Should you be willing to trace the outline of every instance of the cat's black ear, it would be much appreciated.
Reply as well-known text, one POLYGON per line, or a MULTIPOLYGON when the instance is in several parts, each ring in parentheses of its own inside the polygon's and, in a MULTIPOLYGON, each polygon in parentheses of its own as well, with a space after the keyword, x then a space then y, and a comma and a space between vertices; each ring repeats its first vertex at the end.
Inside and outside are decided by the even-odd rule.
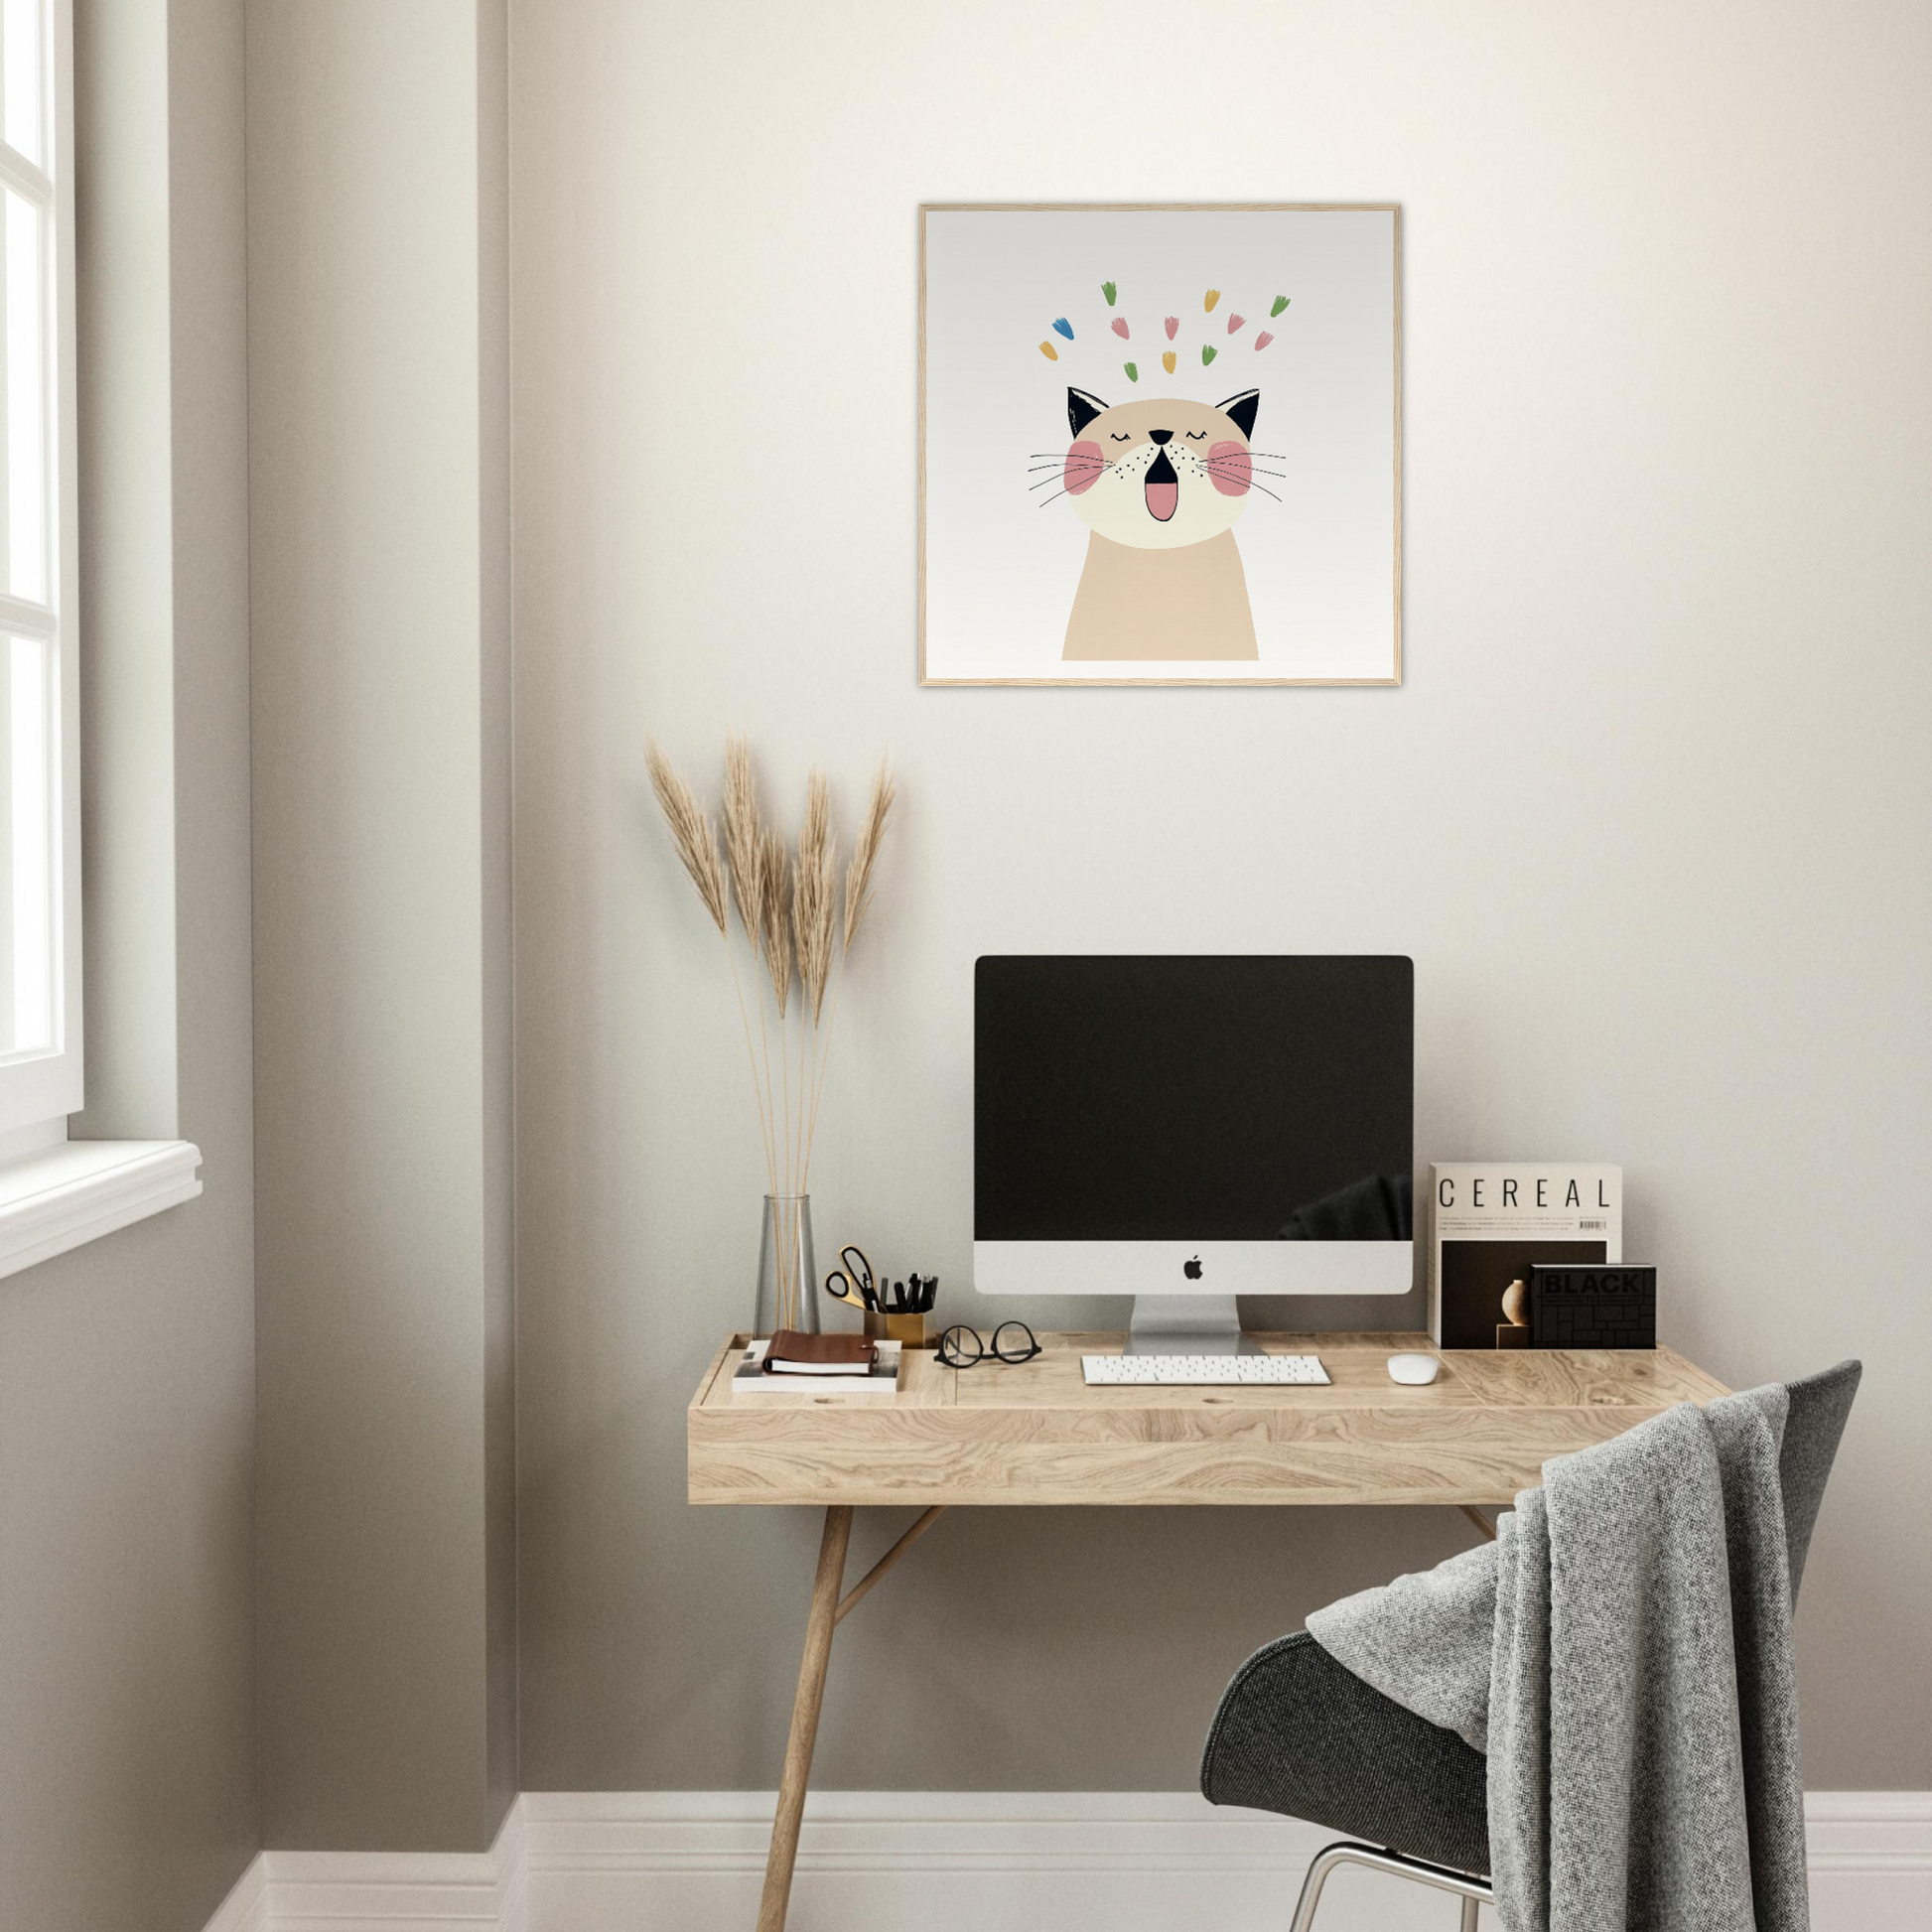
POLYGON ((1071 433, 1076 439, 1091 422, 1109 407, 1104 402, 1088 393, 1069 386, 1067 393, 1067 414, 1071 433))
POLYGON ((1233 420, 1245 438, 1252 439, 1259 402, 1259 388, 1237 394, 1216 406, 1233 420))

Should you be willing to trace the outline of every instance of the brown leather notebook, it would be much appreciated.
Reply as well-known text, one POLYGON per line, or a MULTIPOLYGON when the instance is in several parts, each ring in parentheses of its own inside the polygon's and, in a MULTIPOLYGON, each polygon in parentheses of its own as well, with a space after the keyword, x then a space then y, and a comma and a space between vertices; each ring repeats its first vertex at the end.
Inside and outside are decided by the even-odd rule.
POLYGON ((863 1334, 810 1334, 783 1328, 772 1335, 762 1364, 766 1373, 810 1375, 815 1374, 843 1374, 870 1369, 878 1359, 876 1342, 863 1334))

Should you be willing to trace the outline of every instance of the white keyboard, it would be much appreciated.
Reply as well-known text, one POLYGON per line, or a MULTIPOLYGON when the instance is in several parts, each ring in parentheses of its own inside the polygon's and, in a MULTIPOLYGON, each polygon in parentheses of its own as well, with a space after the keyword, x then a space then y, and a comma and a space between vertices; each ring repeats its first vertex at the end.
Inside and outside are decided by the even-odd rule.
POLYGON ((1184 1386, 1326 1385, 1331 1380, 1317 1357, 1304 1354, 1087 1354, 1082 1356, 1084 1380, 1087 1385, 1184 1386))

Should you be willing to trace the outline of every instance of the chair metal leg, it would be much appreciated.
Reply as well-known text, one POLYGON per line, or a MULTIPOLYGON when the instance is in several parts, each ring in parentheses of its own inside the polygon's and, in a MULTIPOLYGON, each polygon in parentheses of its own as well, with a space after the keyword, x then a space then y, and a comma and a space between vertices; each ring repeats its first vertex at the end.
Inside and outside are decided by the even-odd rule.
POLYGON ((1323 1849, 1310 1865, 1290 1932, 1310 1932, 1326 1878, 1339 1864, 1354 1863, 1455 1894, 1462 1900, 1461 1932, 1475 1932, 1479 1903, 1493 1899, 1493 1888, 1487 1880, 1391 1852, 1352 1842, 1340 1842, 1323 1849))

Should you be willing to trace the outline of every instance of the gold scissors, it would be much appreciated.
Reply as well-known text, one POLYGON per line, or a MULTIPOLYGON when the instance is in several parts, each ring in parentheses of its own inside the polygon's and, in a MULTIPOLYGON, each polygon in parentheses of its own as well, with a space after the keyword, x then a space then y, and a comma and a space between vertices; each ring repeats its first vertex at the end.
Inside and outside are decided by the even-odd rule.
POLYGON ((879 1302, 874 1273, 869 1260, 856 1245, 848 1245, 841 1249, 839 1257, 842 1267, 828 1275, 824 1287, 828 1296, 869 1312, 878 1311, 879 1302))

